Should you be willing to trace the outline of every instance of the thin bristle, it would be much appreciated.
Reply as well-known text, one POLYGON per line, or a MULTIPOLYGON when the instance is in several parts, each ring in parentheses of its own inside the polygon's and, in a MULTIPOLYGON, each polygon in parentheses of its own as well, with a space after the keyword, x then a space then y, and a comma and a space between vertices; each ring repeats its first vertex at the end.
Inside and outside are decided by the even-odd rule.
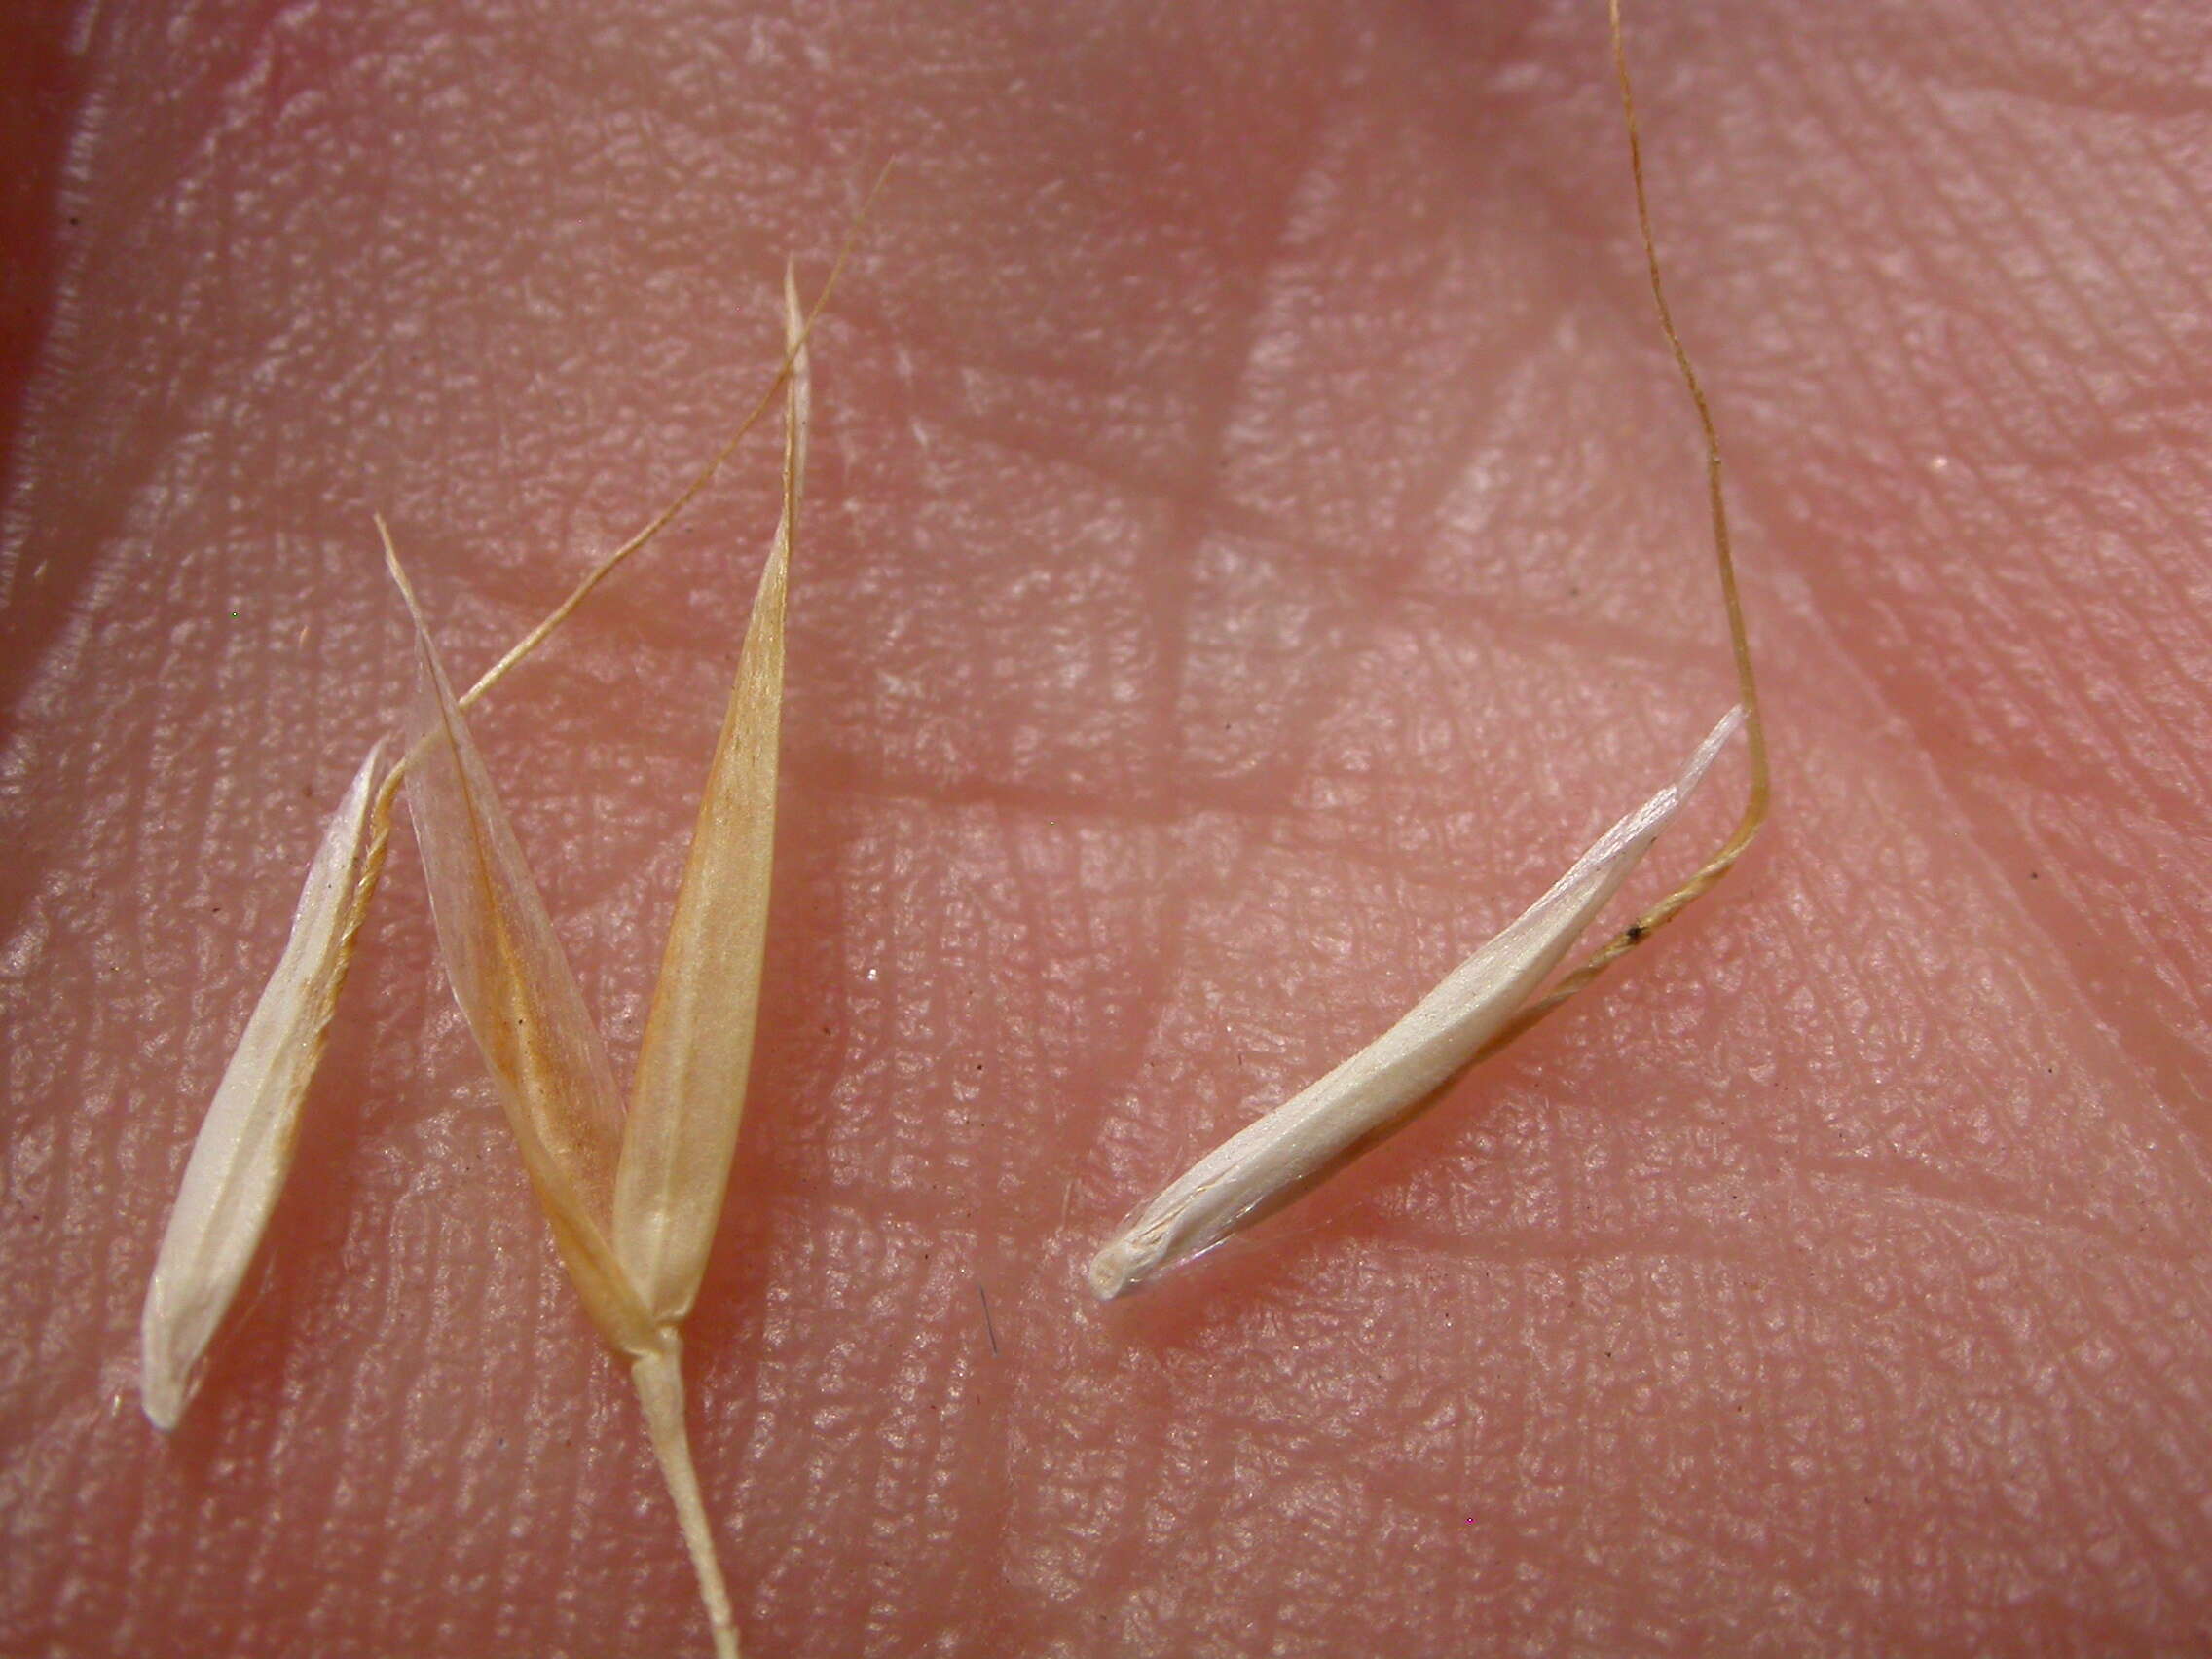
POLYGON ((1610 51, 1624 122, 1639 234, 1655 313, 1677 372, 1696 416, 1703 444, 1712 538, 1741 706, 1745 713, 1750 780, 1745 805, 1731 833, 1701 866, 1570 970, 1549 991, 1527 1006, 1488 1043, 1479 1058, 1497 1052, 1584 990, 1613 963, 1641 946, 1726 875, 1756 837, 1771 810, 1771 768, 1768 740, 1737 576, 1723 484, 1723 459, 1717 427, 1700 379, 1675 323, 1656 245, 1643 165, 1641 128, 1629 67, 1619 0, 1608 0, 1610 51))

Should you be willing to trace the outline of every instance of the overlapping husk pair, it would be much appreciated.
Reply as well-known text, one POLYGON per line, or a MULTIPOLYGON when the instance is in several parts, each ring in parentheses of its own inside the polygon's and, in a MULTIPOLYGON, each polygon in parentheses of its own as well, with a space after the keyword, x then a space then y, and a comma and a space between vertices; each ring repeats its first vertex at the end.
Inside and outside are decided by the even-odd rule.
POLYGON ((727 448, 675 503, 608 560, 463 698, 456 695, 387 535, 386 560, 413 618, 421 687, 404 756, 378 782, 385 741, 362 761, 313 861, 287 943, 203 1119, 159 1254, 142 1316, 142 1400, 156 1425, 173 1427, 187 1404, 198 1368, 255 1254, 289 1168, 302 1110, 382 864, 397 790, 404 783, 427 877, 441 958, 494 1080, 536 1198, 595 1327, 628 1364, 701 1586, 719 1654, 737 1652, 734 1619, 686 1442, 680 1329, 696 1297, 718 1223, 742 1114, 763 962, 774 832, 787 585, 800 504, 809 415, 808 326, 787 274, 783 509, 754 606, 692 839, 626 1112, 609 1063, 469 728, 464 708, 561 622, 595 583, 667 523, 729 453, 727 448))

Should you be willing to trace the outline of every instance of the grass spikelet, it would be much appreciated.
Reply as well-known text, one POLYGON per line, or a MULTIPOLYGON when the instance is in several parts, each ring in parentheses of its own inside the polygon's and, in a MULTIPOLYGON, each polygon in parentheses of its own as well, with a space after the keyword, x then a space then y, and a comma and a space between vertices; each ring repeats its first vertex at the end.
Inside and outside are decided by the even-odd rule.
MULTIPOLYGON (((313 998, 300 995, 302 920, 250 1018, 199 1130, 155 1265, 141 1320, 141 1395, 149 1419, 161 1429, 172 1429, 191 1397, 193 1379, 258 1249, 289 1165, 302 1110, 356 941, 381 881, 398 791, 416 756, 411 749, 387 773, 353 829, 351 894, 334 927, 315 936, 319 977, 313 998)), ((716 454, 636 534, 593 565, 563 600, 454 702, 464 713, 557 631, 608 576, 650 543, 708 485, 792 380, 814 325, 837 284, 865 215, 890 169, 879 174, 841 246, 820 295, 795 331, 787 325, 786 354, 770 384, 716 454)), ((316 891, 320 854, 308 885, 316 891)))
POLYGON ((1386 1033, 1305 1090, 1214 1149, 1143 1207, 1096 1253, 1088 1272, 1091 1288, 1101 1299, 1122 1295, 1290 1200, 1417 1113, 1455 1074, 1495 1052, 1588 987, 1611 964, 1642 943, 1728 872, 1761 829, 1771 807, 1768 748, 1734 565, 1724 499, 1720 445, 1709 403, 1673 320, 1652 228, 1619 0, 1607 0, 1611 53, 1625 126, 1640 238, 1657 318, 1698 421, 1705 453, 1714 550, 1738 684, 1739 704, 1701 746, 1678 779, 1602 838, 1542 900, 1468 960, 1386 1033), (1613 894, 1740 723, 1747 735, 1751 777, 1746 803, 1734 830, 1704 865, 1538 996, 1532 994, 1613 894))
POLYGON ((802 316, 787 271, 787 428, 782 517, 758 589, 680 892, 644 1043, 633 1108, 623 1120, 608 1062, 387 535, 387 562, 414 621, 424 693, 408 794, 430 888, 442 961, 498 1090, 539 1205, 595 1326, 628 1367, 699 1584, 718 1654, 736 1659, 736 1625, 687 1443, 680 1337, 711 1249, 740 1123, 761 976, 772 859, 786 591, 797 518, 810 400, 802 316))
POLYGON ((302 1103, 319 1059, 349 962, 350 902, 369 834, 371 791, 386 744, 379 740, 356 771, 311 863, 284 949, 244 1029, 211 1102, 186 1167, 156 1260, 141 1317, 141 1397, 146 1415, 160 1429, 173 1429, 190 1398, 203 1354, 241 1283, 291 1165, 302 1103))

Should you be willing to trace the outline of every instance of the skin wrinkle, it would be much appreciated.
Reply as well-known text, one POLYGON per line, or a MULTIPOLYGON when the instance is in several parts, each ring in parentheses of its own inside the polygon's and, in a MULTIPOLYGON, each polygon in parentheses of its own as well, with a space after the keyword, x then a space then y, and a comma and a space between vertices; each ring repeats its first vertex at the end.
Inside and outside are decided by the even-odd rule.
MULTIPOLYGON (((2038 238, 2071 233, 2089 240, 2099 264, 2090 271, 2118 286, 2132 306, 2137 324, 2154 330, 2168 361, 2179 345, 2155 308, 2150 307, 2123 261, 2115 257, 2111 246, 2093 238, 2085 226, 2033 212, 2009 191, 1998 191, 1986 197, 2009 226, 2012 241, 2036 250, 2035 264, 2049 275, 2052 292, 2069 304, 2075 330, 2094 341, 2098 357, 2125 365, 2129 359, 2125 342, 2114 338, 2112 308, 2098 304, 2089 292, 2063 278, 2082 262, 2064 257, 2038 238)), ((1975 154, 1968 133, 1946 118, 1950 113, 1940 98, 1927 97, 1920 101, 1931 123, 1940 127, 1953 151, 1967 155, 1972 163, 1972 175, 1986 175, 1989 169, 1975 154)), ((2005 123, 2009 111, 2000 104, 1990 125, 2003 124, 1995 134, 1999 152, 2023 149, 2018 123, 2005 123)), ((2049 195, 2049 182, 2031 173, 2022 181, 2025 189, 2049 195)), ((2096 186, 2101 192, 2114 189, 2112 176, 2100 171, 2096 186)), ((2076 157, 2075 166, 2094 167, 2092 156, 2076 157)), ((2145 366, 2139 354, 2136 367, 2145 366)))
MULTIPOLYGON (((1482 595, 1400 586, 1390 596, 1402 603, 1425 603, 1502 626, 1509 624, 1516 634, 1549 634, 1586 645, 1598 626, 1584 613, 1565 609, 1554 611, 1490 601, 1482 595)), ((1346 552, 1303 535, 1292 526, 1260 510, 1233 502, 1218 502, 1204 510, 1208 524, 1215 534, 1276 545, 1288 556, 1283 563, 1307 566, 1326 575, 1342 564, 1346 552)), ((945 431, 1018 455, 1071 467, 1127 494, 1178 510, 1190 505, 1187 498, 1173 487, 1098 464, 1094 460, 1046 447, 1024 438, 987 432, 944 422, 945 431)), ((1649 632, 1618 625, 1615 631, 1597 635, 1606 646, 1605 659, 1700 660, 1711 653, 1704 645, 1655 644, 1649 632)), ((653 632, 656 623, 647 616, 637 621, 643 642, 663 646, 697 645, 688 636, 653 632)), ((1419 551, 1421 537, 1398 538, 1419 551)), ((1399 562, 1411 568, 1415 557, 1399 562)))
MULTIPOLYGON (((1302 678, 1284 724, 1291 732, 1302 734, 1268 767, 1277 798, 1296 794, 1302 780, 1309 777, 1326 712, 1344 700, 1346 682, 1359 669, 1366 641, 1360 637, 1387 625, 1378 620, 1364 629, 1351 624, 1341 628, 1331 642, 1344 668, 1334 676, 1309 675, 1302 678)), ((1363 572, 1362 588, 1385 604, 1403 605, 1408 596, 1405 584, 1421 556, 1417 550, 1428 537, 1416 534, 1399 537, 1409 551, 1398 557, 1382 559, 1363 572)), ((1441 512, 1455 475, 1450 469, 1438 469, 1433 487, 1418 493, 1428 500, 1408 515, 1432 530, 1441 512)), ((1178 805, 1195 800, 1187 785, 1176 792, 1178 805)), ((1202 793, 1196 800, 1204 805, 1202 793)))
MULTIPOLYGON (((2005 355, 2016 370, 2020 367, 2010 331, 1992 320, 1969 276, 1991 269, 1997 252, 1986 241, 1973 239, 1973 225, 1959 209, 1954 178, 1946 171, 1927 168, 1913 156, 1918 186, 1909 209, 1875 193, 1870 203, 1890 233, 1879 241, 1885 263, 1868 267, 1870 276, 1883 275, 1891 258, 1924 262, 1923 244, 1940 245, 1924 231, 1930 211, 1942 212, 1949 233, 1968 241, 1972 258, 1953 285, 1960 293, 1949 302, 1966 315, 1986 323, 1980 338, 2005 355)), ((1833 111, 1834 100, 1823 95, 1815 76, 1803 72, 1793 77, 1786 95, 1802 99, 1805 112, 1822 121, 1830 144, 1848 145, 1854 126, 1833 111)), ((1873 420, 1851 423, 1883 431, 1900 430, 1898 406, 1942 405, 1947 384, 1928 378, 1909 387, 1910 401, 1897 400, 1873 420)), ((1911 329, 1910 319, 1892 311, 1884 315, 1885 328, 1876 332, 1876 350, 1887 349, 1892 341, 1924 340, 1926 331, 1911 329)), ((1897 112, 1876 103, 1858 81, 1852 82, 1864 120, 1894 120, 1897 112)), ((1847 309, 1835 297, 1835 284, 1824 269, 1817 273, 1828 318, 1847 316, 1847 309)), ((1872 280, 1863 290, 1881 302, 1902 286, 1894 281, 1872 280)), ((1903 352, 1892 371, 1913 372, 1919 365, 1914 355, 1903 352)), ((1837 262, 1851 260, 1857 243, 1835 249, 1837 262)), ((1946 432, 1945 450, 1955 450, 1957 434, 1946 432)))
MULTIPOLYGON (((2099 325, 2105 312, 2088 297, 2062 287, 2059 292, 2074 300, 2080 332, 2094 339, 2099 365, 2126 363, 2125 346, 2099 325)), ((2104 418, 2110 419, 2113 388, 2107 376, 2100 379, 2083 369, 2075 373, 2071 401, 2082 408, 2098 409, 2104 418)), ((2116 275, 2120 283, 2136 303, 2136 309, 2157 321, 2157 310, 2149 305, 2123 265, 2101 247, 2102 263, 2116 275)), ((2178 342, 2161 326, 2162 352, 2135 354, 2169 363, 2181 355, 2178 342)), ((2038 220, 2016 210, 2010 216, 2016 236, 2027 240, 2038 230, 2038 220)), ((2080 424, 2078 419, 2066 422, 2061 448, 2076 446, 2075 429, 2080 424)), ((2046 253, 2042 263, 2053 270, 2065 270, 2067 262, 2046 253)), ((2004 205, 2011 206, 2008 194, 1997 197, 2004 205)), ((2006 337, 2001 329, 1994 336, 2002 343, 2006 337)), ((1963 137, 1957 147, 1966 148, 1963 137)))
MULTIPOLYGON (((2194 1047, 2163 1039, 2153 1014, 2132 1014, 2127 1004, 2096 989, 2097 974, 2081 966, 2083 954, 2073 929, 2050 917, 2046 903, 2028 903, 2030 891, 2016 870, 2022 858, 2000 858, 1993 848, 1984 857, 1989 869, 2012 890, 2024 920, 2037 928, 2053 955, 2075 963, 2074 977, 2077 993, 2138 1057, 2148 1093, 2157 1098, 2199 1094, 2175 1051, 2194 1052, 2194 1047), (2147 1057, 2163 1051, 2163 1059, 2155 1061, 2147 1057)), ((1985 816, 1977 800, 1961 788, 1959 775, 1931 770, 1931 781, 1961 816, 1976 822, 1985 816)), ((1891 696, 1892 716, 1927 739, 1934 734, 1930 723, 1912 698, 1891 696)), ((1755 466, 1738 469, 1738 490, 1753 498, 1765 493, 1755 466)), ((2000 825, 1974 837, 1982 845, 2008 837, 2000 825)), ((1853 650, 1829 621, 1823 626, 1840 649, 1853 650)), ((1877 685, 1885 679, 1878 663, 1868 663, 1867 681, 1877 685)), ((1989 773, 2002 776, 2002 766, 1989 762, 1989 773)), ((1814 580, 1825 588, 1830 586, 1815 574, 1814 580)))
MULTIPOLYGON (((2110 1529, 2110 1521, 2117 1520, 2120 1530, 2135 1532, 2141 1541, 2149 1542, 2127 1513, 2129 1507, 2123 1495, 2115 1503, 2120 1477, 2119 1472, 2105 1469, 2092 1460, 2083 1460, 2070 1467, 2081 1471, 2084 1478, 2079 1484, 2086 1488, 2105 1487, 2105 1502, 2088 1501, 2092 1494, 2084 1492, 2070 1507, 2077 1526, 2095 1539, 2110 1529)), ((2089 1553, 2090 1572, 2114 1590, 2120 1587, 2113 1581, 2121 1572, 2140 1571, 2145 1562, 2154 1558, 2139 1553, 2122 1567, 2112 1562, 2108 1551, 2093 1548, 2089 1553)), ((2178 1601, 2189 1599, 2178 1594, 2174 1576, 2157 1572, 2158 1587, 2178 1601)), ((2055 1467, 2050 1471, 2054 1484, 2064 1490, 2070 1470, 2055 1467)))
MULTIPOLYGON (((1020 787, 986 784, 967 789, 939 789, 924 779, 885 778, 879 770, 866 774, 817 759, 793 763, 785 774, 815 790, 882 806, 1021 814, 1052 825, 1068 819, 1139 829, 1179 830, 1209 820, 1234 819, 1281 838, 1260 844, 1264 851, 1293 850, 1309 828, 1295 821, 1293 808, 1306 808, 1312 784, 1337 779, 1365 780, 1367 772, 1291 774, 1283 779, 1192 784, 1172 809, 1145 801, 1046 793, 1020 787)), ((1420 887, 1442 896, 1462 894, 1464 883, 1448 861, 1419 880, 1420 887)), ((564 889, 564 909, 570 912, 606 903, 605 887, 564 889)), ((1330 849, 1351 863, 1394 870, 1402 867, 1401 860, 1349 847, 1330 849)), ((1787 691, 1788 676, 1774 678, 1787 691)), ((517 823, 528 824, 525 814, 518 809, 517 823)), ((1479 751, 1481 744, 1469 741, 1467 749, 1479 751)))
MULTIPOLYGON (((1154 598, 1159 617, 1159 797, 1180 810, 1188 772, 1189 737, 1179 717, 1187 700, 1192 627, 1199 558, 1206 542, 1207 520, 1201 505, 1185 503, 1172 509, 1154 598)), ((1198 429, 1189 445, 1191 481, 1200 487, 1225 472, 1242 403, 1251 387, 1265 297, 1255 302, 1224 350, 1234 369, 1219 376, 1219 394, 1198 418, 1198 429)), ((1329 89, 1316 99, 1319 112, 1303 138, 1304 147, 1288 170, 1289 183, 1268 222, 1265 246, 1251 280, 1253 292, 1264 297, 1296 227, 1299 203, 1326 160, 1336 92, 1344 86, 1345 59, 1330 52, 1329 89)), ((1166 957, 1180 958, 1182 914, 1171 913, 1166 957)), ((1154 1033, 1166 1013, 1163 997, 1149 1022, 1154 1033)), ((1150 1031, 1132 1045, 1131 1054, 1143 1052, 1153 1040, 1150 1031)), ((1161 979, 1162 991, 1176 981, 1161 979)))
POLYGON ((2059 1233, 2126 1257, 2176 1268, 2188 1265, 2199 1254, 2178 1236, 2162 1245, 2147 1244, 2117 1230, 2071 1220, 2061 1215, 2035 1212, 1932 1189, 1910 1165, 1880 1171, 1879 1180, 1864 1168, 1806 1161, 1798 1169, 1809 1182, 1892 1198, 1906 1207, 1953 1211, 1991 1227, 2004 1227, 2031 1233, 2059 1233))
MULTIPOLYGON (((2147 781, 2163 787, 2145 790, 2145 795, 2155 798, 2158 793, 2180 794, 2185 798, 2164 803, 2194 809, 2202 805, 2203 787, 2190 788, 2194 781, 2182 769, 2181 758, 2188 752, 2183 733, 2172 729, 2163 719, 2153 719, 2153 728, 2166 731, 2173 740, 2164 746, 2171 760, 2161 769, 2165 775, 2147 781)), ((2127 634, 2137 645, 2155 653, 2166 673, 2161 682, 2169 688, 2189 684, 2189 670, 2177 654, 2168 630, 2157 627, 2130 628, 2123 625, 2109 631, 2127 634)), ((2171 580, 2159 580, 2164 605, 2143 608, 2171 616, 2187 615, 2187 595, 2177 590, 2171 580)), ((2154 717, 2175 713, 2171 708, 2158 709, 2152 685, 2141 700, 2147 707, 2145 712, 2154 717)), ((2148 769, 2155 761, 2142 754, 2143 744, 2133 745, 2140 763, 2148 769)), ((2177 531, 2183 528, 2177 518, 2170 525, 2177 531)))

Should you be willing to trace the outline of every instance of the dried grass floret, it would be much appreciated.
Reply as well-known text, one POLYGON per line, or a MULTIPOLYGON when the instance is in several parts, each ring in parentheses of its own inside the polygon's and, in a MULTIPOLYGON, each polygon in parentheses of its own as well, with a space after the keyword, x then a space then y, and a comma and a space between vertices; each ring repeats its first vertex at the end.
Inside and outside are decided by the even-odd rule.
POLYGON ((1703 741, 1675 779, 1600 837, 1544 895, 1439 984, 1382 1036, 1202 1158, 1142 1209, 1095 1255, 1088 1273, 1091 1288, 1102 1300, 1124 1294, 1159 1272, 1205 1251, 1280 1196, 1299 1189, 1356 1146, 1382 1134, 1483 1052, 1610 900, 1690 795, 1744 719, 1742 709, 1732 709, 1703 741))
MULTIPOLYGON (((199 1368, 259 1247, 290 1164, 300 1118, 359 932, 381 882, 398 792, 415 756, 411 750, 386 775, 362 817, 344 808, 332 824, 352 823, 350 894, 335 927, 316 935, 317 984, 313 999, 301 995, 301 918, 235 1051, 198 1134, 156 1261, 140 1323, 141 1396, 148 1418, 159 1429, 172 1429, 189 1402, 199 1368)), ((857 217, 819 296, 795 332, 788 326, 785 357, 768 387, 719 449, 642 529, 593 565, 564 599, 458 698, 456 707, 467 711, 560 628, 601 583, 649 543, 703 491, 787 387, 848 259, 860 222, 857 217)), ((314 891, 322 858, 319 852, 308 885, 314 891)))
POLYGON ((1146 1205, 1095 1254, 1088 1275, 1101 1299, 1125 1293, 1293 1198, 1412 1115, 1456 1072, 1495 1052, 1589 986, 1611 964, 1644 942, 1731 869, 1766 821, 1772 800, 1768 748, 1734 564, 1724 498, 1721 448, 1707 397, 1672 317, 1650 217, 1638 119, 1618 0, 1607 0, 1611 53, 1625 127, 1640 240, 1659 325, 1697 419, 1704 447, 1713 545, 1738 685, 1739 706, 1701 746, 1651 834, 1694 785, 1740 719, 1748 739, 1750 781, 1745 806, 1732 832, 1704 865, 1538 996, 1531 995, 1649 843, 1624 844, 1603 859, 1600 851, 1669 795, 1667 791, 1612 831, 1541 902, 1463 966, 1379 1041, 1210 1153, 1146 1205), (1593 903, 1554 903, 1582 872, 1594 877, 1599 864, 1613 866, 1610 883, 1593 903), (1517 959, 1511 938, 1525 928, 1524 944, 1542 937, 1542 951, 1517 959))
POLYGON ((344 977, 353 891, 368 840, 371 793, 386 744, 380 739, 363 760, 330 821, 309 869, 285 946, 225 1070, 188 1161, 157 1258, 141 1317, 141 1394, 149 1419, 164 1430, 174 1427, 192 1394, 202 1357, 243 1279, 292 1162, 301 1102, 319 1059, 344 977))
POLYGON ((686 1440, 680 1326, 695 1296, 719 1214, 741 1118, 762 967, 770 880, 789 563, 795 535, 810 396, 801 313, 790 273, 786 276, 787 338, 791 346, 782 515, 750 621, 656 986, 631 1113, 624 1120, 608 1058, 387 534, 386 558, 414 621, 422 687, 407 795, 424 856, 442 961, 492 1076, 540 1207, 593 1323, 629 1369, 696 1574, 719 1654, 738 1653, 734 1617, 686 1440))
POLYGON ((535 1193, 596 1326, 626 1353, 648 1345, 651 1327, 615 1258, 609 1234, 623 1120, 612 1068, 424 624, 417 600, 387 538, 387 562, 413 617, 422 693, 410 731, 418 756, 407 779, 407 796, 424 867, 441 960, 493 1078, 535 1193))
MULTIPOLYGON (((719 1215, 746 1094, 764 953, 774 836, 787 584, 804 471, 810 392, 805 357, 799 354, 791 377, 784 466, 784 508, 759 583, 679 892, 641 1048, 614 1202, 616 1251, 655 1319, 671 1326, 690 1311, 719 1215)), ((787 271, 786 313, 796 322, 796 292, 787 271)))

